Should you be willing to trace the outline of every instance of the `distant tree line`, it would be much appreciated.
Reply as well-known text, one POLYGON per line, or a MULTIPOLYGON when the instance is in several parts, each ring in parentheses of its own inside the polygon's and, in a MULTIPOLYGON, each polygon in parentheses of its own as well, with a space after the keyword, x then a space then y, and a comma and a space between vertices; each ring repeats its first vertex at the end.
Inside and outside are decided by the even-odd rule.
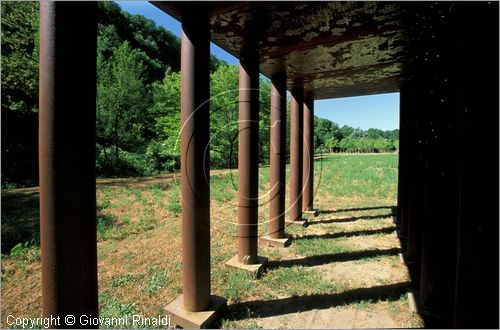
MULTIPOLYGON (((146 175, 177 170, 180 165, 179 137, 180 123, 180 39, 142 15, 131 15, 121 10, 115 2, 98 2, 97 77, 96 168, 99 176, 119 176, 146 175)), ((38 50, 39 2, 3 2, 1 19, 2 53, 1 61, 2 77, 2 184, 11 183, 26 185, 38 184, 38 50)), ((210 152, 211 168, 237 166, 238 125, 238 67, 230 65, 211 56, 211 78, 210 121, 211 129, 210 152)), ((315 125, 316 130, 315 143, 317 151, 378 152, 394 150, 397 146, 397 131, 384 132, 373 129, 364 131, 346 126, 341 127, 326 119, 316 118, 315 125)), ((261 163, 269 163, 269 120, 270 84, 268 79, 261 79, 260 98, 259 158, 261 163)))
POLYGON ((363 130, 345 125, 340 127, 336 123, 326 119, 315 117, 315 152, 325 152, 329 153, 336 152, 354 152, 363 153, 372 152, 370 153, 392 152, 398 149, 399 145, 399 129, 383 131, 379 129, 371 128, 367 130, 363 130))

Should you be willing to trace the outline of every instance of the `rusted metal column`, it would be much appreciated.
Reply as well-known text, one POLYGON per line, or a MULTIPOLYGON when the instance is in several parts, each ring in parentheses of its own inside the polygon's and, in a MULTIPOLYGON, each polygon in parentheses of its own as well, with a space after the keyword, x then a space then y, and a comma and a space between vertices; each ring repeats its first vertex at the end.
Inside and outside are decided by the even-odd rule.
POLYGON ((39 144, 40 208, 40 228, 42 275, 42 317, 60 316, 59 328, 82 327, 78 320, 81 315, 98 316, 96 229, 95 149, 96 91, 96 22, 97 4, 90 2, 62 2, 42 1, 40 5, 39 144), (73 315, 76 319, 75 324, 65 323, 65 315, 73 315))
POLYGON ((269 216, 269 236, 272 238, 285 238, 284 228, 285 220, 284 214, 285 210, 286 170, 286 81, 284 77, 277 77, 272 79, 271 84, 271 103, 270 126, 271 143, 270 150, 270 186, 271 192, 269 216))
POLYGON ((408 204, 406 214, 407 228, 408 236, 407 241, 406 258, 407 262, 411 263, 416 273, 419 273, 421 253, 421 247, 422 225, 424 210, 424 206, 426 198, 425 193, 425 169, 423 159, 423 153, 424 131, 422 126, 423 116, 422 111, 418 112, 419 106, 425 107, 418 98, 418 88, 412 85, 412 90, 407 94, 415 104, 408 113, 408 120, 409 122, 408 133, 412 140, 407 143, 407 150, 410 154, 408 158, 408 173, 412 173, 408 180, 408 187, 409 191, 407 195, 408 204))
POLYGON ((303 134, 304 138, 303 153, 303 188, 302 209, 305 211, 313 211, 313 192, 314 170, 314 99, 305 99, 303 105, 303 134))
POLYGON ((258 208, 258 154, 259 132, 259 61, 258 52, 249 50, 241 53, 240 57, 239 80, 239 135, 238 158, 239 209, 238 218, 238 262, 245 264, 255 264, 257 260, 258 208))
MULTIPOLYGON (((408 231, 408 221, 407 217, 408 213, 408 183, 409 179, 408 176, 409 172, 407 171, 408 163, 407 136, 408 124, 407 115, 408 111, 411 111, 408 96, 407 86, 403 85, 400 91, 400 123, 399 146, 398 169, 398 195, 397 215, 399 223, 399 230, 400 238, 406 238, 408 231)), ((406 249, 406 245, 404 245, 402 249, 406 249)))
POLYGON ((181 62, 181 142, 182 228, 183 263, 183 298, 184 308, 189 311, 203 311, 210 305, 210 211, 209 154, 206 150, 209 139, 209 102, 210 92, 209 79, 210 55, 209 51, 210 33, 209 18, 204 10, 191 10, 182 17, 181 62))
POLYGON ((302 182, 303 138, 302 134, 303 120, 303 89, 296 89, 291 92, 290 125, 290 210, 289 221, 302 221, 302 182))

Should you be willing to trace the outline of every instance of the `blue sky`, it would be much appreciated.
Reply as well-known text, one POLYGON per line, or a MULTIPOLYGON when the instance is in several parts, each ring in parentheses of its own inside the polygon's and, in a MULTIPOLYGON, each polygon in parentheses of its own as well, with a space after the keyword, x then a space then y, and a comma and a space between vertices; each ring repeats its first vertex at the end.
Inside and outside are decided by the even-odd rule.
MULTIPOLYGON (((391 93, 377 95, 321 100, 315 101, 315 114, 320 117, 329 119, 341 125, 348 125, 354 127, 358 127, 365 130, 369 128, 378 128, 384 130, 391 130, 399 127, 399 93, 391 93)), ((163 26, 174 34, 180 36, 181 30, 181 26, 180 22, 166 14, 148 2, 140 1, 117 1, 121 8, 131 14, 140 14, 152 20, 157 24, 163 26)), ((223 60, 232 65, 238 64, 238 59, 231 55, 212 43, 211 46, 211 53, 216 57, 223 60)))

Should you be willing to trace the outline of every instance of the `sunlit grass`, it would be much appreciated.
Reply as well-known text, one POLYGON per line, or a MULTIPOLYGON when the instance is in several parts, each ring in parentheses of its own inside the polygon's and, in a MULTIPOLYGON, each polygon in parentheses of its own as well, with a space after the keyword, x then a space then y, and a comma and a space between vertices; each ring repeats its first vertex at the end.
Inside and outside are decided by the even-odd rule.
MULTIPOLYGON (((279 264, 299 259, 345 254, 355 251, 391 248, 395 238, 390 231, 375 232, 392 226, 389 215, 397 197, 397 155, 327 155, 315 163, 315 205, 322 211, 332 211, 310 221, 318 223, 308 227, 288 226, 285 231, 295 237, 288 249, 259 248, 259 254, 277 263, 256 279, 244 273, 225 268, 224 263, 236 254, 238 171, 214 171, 210 178, 212 243, 211 248, 212 293, 228 298, 230 304, 239 302, 277 300, 287 297, 345 292, 356 286, 356 280, 363 280, 363 274, 347 275, 328 271, 329 267, 344 264, 363 268, 372 263, 397 271, 401 266, 397 255, 361 257, 357 260, 329 263, 315 267, 305 265, 279 264), (325 238, 321 236, 333 233, 348 233, 354 231, 361 234, 325 238), (315 238, 299 239, 312 234, 315 238), (375 231, 368 235, 362 232, 375 231)), ((135 313, 151 316, 163 313, 166 304, 182 293, 182 264, 180 238, 181 207, 179 179, 138 184, 123 182, 101 184, 97 186, 97 219, 99 274, 99 299, 101 316, 122 316, 135 313)), ((40 301, 27 299, 35 293, 39 296, 40 261, 37 240, 22 246, 12 253, 5 252, 2 262, 2 314, 39 315, 40 301), (14 299, 23 302, 14 304, 14 299)), ((20 233, 32 222, 32 228, 38 229, 38 198, 36 194, 26 201, 21 193, 6 204, 2 203, 2 240, 5 228, 20 233)), ((258 315, 249 307, 234 310, 220 321, 221 327, 259 327, 258 315)), ((260 167, 258 180, 260 197, 265 194, 269 186, 269 167, 260 167)), ((393 314, 401 315, 406 301, 391 301, 387 306, 393 314)), ((353 308, 363 308, 381 303, 377 301, 361 300, 351 304, 353 308)), ((259 209, 259 223, 267 221, 268 205, 264 203, 259 209)), ((375 274, 371 280, 373 285, 384 285, 389 280, 375 274)), ((13 239, 38 235, 34 229, 32 233, 7 237, 13 239)), ((265 231, 268 225, 264 223, 259 229, 265 231)), ((411 322, 400 325, 409 326, 411 322)))

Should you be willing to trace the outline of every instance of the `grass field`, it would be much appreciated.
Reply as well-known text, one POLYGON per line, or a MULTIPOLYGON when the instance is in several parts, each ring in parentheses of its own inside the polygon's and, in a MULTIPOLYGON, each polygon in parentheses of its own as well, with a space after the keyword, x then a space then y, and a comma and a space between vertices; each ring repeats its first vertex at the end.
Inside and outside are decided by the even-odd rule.
MULTIPOLYGON (((218 325, 225 328, 244 327, 299 327, 410 327, 422 325, 420 319, 409 311, 406 292, 410 281, 405 266, 399 262, 399 246, 390 217, 397 198, 397 154, 375 155, 329 155, 315 162, 315 205, 322 213, 306 228, 288 226, 286 230, 294 239, 288 249, 259 248, 259 254, 269 258, 269 268, 259 280, 225 267, 224 263, 236 253, 237 207, 237 172, 215 171, 211 176, 211 223, 212 293, 228 298, 229 311, 218 325)), ((182 260, 180 246, 180 207, 178 182, 171 174, 155 177, 136 179, 99 179, 97 186, 98 216, 98 256, 100 316, 121 316, 139 314, 150 317, 165 314, 163 307, 181 293, 182 260)), ((38 189, 19 189, 2 192, 2 311, 1 327, 8 327, 5 317, 10 314, 20 317, 37 317, 41 311, 40 258, 38 244, 38 189)), ((261 168, 259 182, 263 206, 259 208, 260 234, 266 234, 268 205, 266 201, 269 175, 269 168, 261 168)))

